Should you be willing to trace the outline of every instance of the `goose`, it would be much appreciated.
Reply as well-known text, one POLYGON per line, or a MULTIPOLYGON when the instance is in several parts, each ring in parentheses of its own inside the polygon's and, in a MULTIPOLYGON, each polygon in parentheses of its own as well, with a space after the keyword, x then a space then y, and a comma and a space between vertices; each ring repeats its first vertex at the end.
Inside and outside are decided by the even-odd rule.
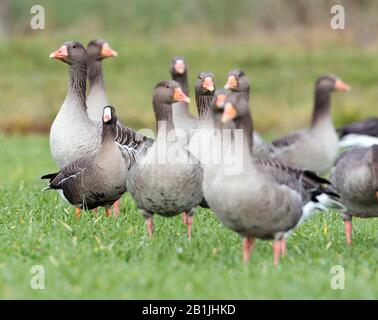
MULTIPOLYGON (((190 134, 190 130, 196 126, 199 119, 192 115, 189 109, 189 104, 186 102, 177 102, 173 104, 172 112, 173 120, 176 131, 182 131, 185 136, 186 142, 189 138, 190 134)), ((188 71, 188 67, 185 58, 181 56, 175 56, 172 60, 169 68, 172 80, 176 81, 180 86, 185 95, 189 97, 188 71)))
POLYGON ((199 72, 195 86, 195 96, 196 104, 199 116, 191 130, 188 143, 188 149, 200 162, 206 158, 209 152, 208 145, 206 140, 214 126, 213 123, 213 118, 211 106, 215 90, 214 75, 212 72, 199 72))
POLYGON ((376 117, 369 118, 354 122, 339 128, 337 130, 340 139, 339 144, 339 148, 365 147, 369 147, 375 144, 378 144, 378 118, 376 117))
MULTIPOLYGON (((235 69, 230 71, 227 76, 227 82, 224 87, 226 89, 231 90, 233 94, 244 99, 249 103, 250 95, 250 84, 249 80, 244 72, 245 71, 235 69)), ((254 131, 253 135, 254 157, 267 157, 272 153, 273 147, 269 143, 265 142, 261 136, 258 132, 254 131)))
POLYGON ((101 206, 105 207, 107 217, 111 214, 110 208, 122 195, 126 190, 126 182, 128 169, 133 161, 134 154, 133 150, 126 150, 114 141, 116 134, 117 119, 115 109, 109 105, 103 109, 103 122, 101 142, 101 148, 93 155, 83 156, 64 167, 58 172, 51 174, 44 175, 41 179, 50 179, 49 186, 43 190, 52 189, 58 191, 61 197, 76 207, 76 214, 80 218, 80 209, 86 209, 90 210, 101 206))
POLYGON ((358 148, 349 150, 340 155, 330 173, 330 179, 333 184, 341 196, 341 200, 349 211, 341 214, 344 221, 346 238, 347 244, 352 245, 352 217, 370 218, 374 217, 378 217, 378 143, 370 147, 358 148))
MULTIPOLYGON (((101 139, 102 121, 94 121, 89 118, 87 112, 86 100, 87 56, 86 51, 82 44, 76 41, 67 41, 59 49, 50 54, 50 58, 61 60, 69 66, 69 82, 67 95, 59 111, 54 120, 50 130, 50 148, 53 159, 59 168, 63 168, 74 161, 85 156, 93 155, 101 148, 101 139)), ((117 122, 115 140, 121 145, 133 149, 137 152, 143 152, 152 144, 152 140, 117 122)))
POLYGON ((315 100, 311 124, 310 128, 293 132, 281 138, 274 140, 272 143, 275 148, 274 152, 272 156, 291 166, 314 171, 321 175, 328 173, 337 157, 338 141, 338 137, 334 127, 330 111, 331 91, 349 91, 351 87, 334 75, 323 75, 316 81, 315 90, 315 100))
POLYGON ((145 219, 148 233, 151 237, 153 230, 153 215, 157 214, 167 218, 186 212, 186 223, 188 227, 188 238, 191 238, 192 220, 196 207, 202 199, 202 192, 201 187, 203 174, 201 166, 193 159, 188 151, 178 142, 174 133, 174 125, 172 117, 172 110, 174 102, 184 102, 189 103, 189 98, 185 95, 177 82, 172 80, 159 82, 155 88, 153 98, 153 106, 157 128, 157 133, 155 142, 145 155, 138 158, 130 170, 127 182, 127 187, 141 213, 145 219))
POLYGON ((224 129, 219 122, 225 123, 234 122, 233 134, 231 136, 231 147, 222 146, 219 156, 223 162, 215 175, 204 165, 204 173, 203 190, 210 207, 223 224, 243 237, 243 259, 246 263, 250 258, 250 253, 256 237, 264 240, 274 239, 274 265, 278 265, 280 256, 286 252, 286 244, 285 237, 308 216, 317 209, 322 209, 326 206, 341 208, 341 204, 334 200, 338 195, 327 180, 319 177, 313 172, 291 168, 275 160, 253 158, 253 132, 252 120, 247 101, 232 94, 226 101, 225 105, 214 98, 216 113, 214 117, 217 128, 224 129), (241 161, 232 171, 228 171, 227 164, 230 158, 237 156, 241 161), (228 153, 231 149, 236 152, 232 154, 228 153), (234 130, 240 129, 241 133, 234 130))
POLYGON ((89 42, 87 46, 88 64, 88 70, 89 90, 87 98, 87 111, 89 118, 95 121, 99 121, 102 115, 103 107, 109 105, 109 102, 105 91, 103 75, 102 68, 102 60, 109 57, 117 57, 118 53, 112 49, 106 41, 101 39, 97 39, 89 42))

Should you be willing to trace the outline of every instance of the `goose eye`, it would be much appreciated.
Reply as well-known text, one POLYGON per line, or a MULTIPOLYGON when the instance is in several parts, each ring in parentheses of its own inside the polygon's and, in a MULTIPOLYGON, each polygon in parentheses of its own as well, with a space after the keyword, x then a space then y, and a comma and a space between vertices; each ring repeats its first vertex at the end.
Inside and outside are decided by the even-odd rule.
POLYGON ((73 45, 74 50, 76 47, 76 45, 73 45))
POLYGON ((166 88, 169 89, 171 87, 168 85, 166 85, 166 88))

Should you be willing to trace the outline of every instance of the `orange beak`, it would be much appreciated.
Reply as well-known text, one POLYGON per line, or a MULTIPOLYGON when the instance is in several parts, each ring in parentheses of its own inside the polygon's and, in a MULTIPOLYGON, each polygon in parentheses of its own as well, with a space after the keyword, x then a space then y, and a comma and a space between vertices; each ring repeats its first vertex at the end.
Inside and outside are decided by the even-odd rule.
POLYGON ((68 57, 67 45, 62 45, 59 49, 53 52, 49 55, 49 58, 62 59, 68 57))
POLYGON ((118 53, 109 46, 108 43, 104 43, 102 46, 101 52, 101 56, 105 58, 106 57, 117 57, 118 55, 118 53))
POLYGON ((202 84, 202 87, 211 92, 213 92, 215 88, 214 89, 214 84, 212 78, 210 77, 205 77, 202 84))
POLYGON ((182 89, 178 87, 174 89, 173 100, 177 102, 183 102, 190 103, 190 99, 183 93, 182 89))
POLYGON ((376 193, 377 201, 378 199, 378 190, 376 193))
POLYGON ((174 65, 175 71, 179 74, 183 74, 185 71, 185 64, 183 60, 177 60, 175 63, 175 67, 174 65))
POLYGON ((335 90, 340 91, 348 91, 352 88, 350 86, 339 79, 337 79, 335 83, 335 90))
POLYGON ((223 122, 221 123, 226 123, 231 120, 235 118, 237 114, 237 112, 235 108, 230 102, 226 103, 223 113, 221 121, 223 122))
POLYGON ((217 108, 219 108, 223 107, 225 103, 227 98, 225 94, 218 94, 216 98, 215 104, 217 108))
POLYGON ((236 80, 235 76, 230 76, 229 75, 228 80, 225 86, 223 87, 226 89, 230 89, 237 88, 238 85, 236 80))

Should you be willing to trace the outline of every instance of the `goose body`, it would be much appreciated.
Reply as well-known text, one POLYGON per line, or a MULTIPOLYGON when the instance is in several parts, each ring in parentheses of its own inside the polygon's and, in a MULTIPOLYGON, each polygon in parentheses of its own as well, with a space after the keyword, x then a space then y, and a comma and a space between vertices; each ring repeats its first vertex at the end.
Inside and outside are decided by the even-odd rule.
POLYGON ((342 215, 345 223, 345 228, 348 245, 352 243, 352 223, 351 221, 353 216, 364 218, 378 217, 378 145, 374 145, 368 148, 358 148, 347 151, 340 155, 330 173, 330 179, 340 194, 342 202, 347 207, 348 211, 342 215))
MULTIPOLYGON (((157 123, 157 137, 154 144, 148 151, 145 156, 138 158, 135 164, 131 168, 128 180, 127 185, 129 191, 146 220, 149 234, 152 234, 152 215, 157 214, 166 217, 170 217, 184 212, 188 214, 190 222, 196 206, 200 203, 202 196, 201 183, 202 185, 202 168, 181 145, 175 138, 174 131, 174 126, 172 118, 172 103, 180 100, 188 102, 189 99, 183 94, 177 82, 173 81, 163 81, 156 86, 153 101, 156 121, 157 123)), ((190 228, 188 234, 190 238, 190 228)))
POLYGON ((117 201, 126 190, 126 182, 128 170, 132 161, 133 151, 126 152, 114 139, 116 131, 116 118, 113 107, 106 107, 103 114, 108 117, 104 123, 102 133, 101 145, 98 151, 94 155, 81 157, 63 168, 57 173, 44 176, 43 179, 50 178, 49 189, 56 189, 62 197, 78 208, 93 209, 103 205, 107 209, 117 201))
POLYGON ((340 138, 339 147, 340 148, 365 147, 369 147, 375 144, 378 144, 378 118, 374 117, 354 122, 343 127, 337 129, 340 138))
POLYGON ((271 156, 289 165, 290 166, 314 171, 322 175, 326 174, 331 168, 337 156, 338 141, 338 137, 332 121, 330 110, 330 95, 331 91, 336 90, 344 91, 349 90, 349 86, 344 83, 339 79, 332 75, 328 75, 319 78, 316 84, 315 91, 315 104, 314 108, 311 128, 297 131, 275 140, 272 143, 274 150, 271 156))

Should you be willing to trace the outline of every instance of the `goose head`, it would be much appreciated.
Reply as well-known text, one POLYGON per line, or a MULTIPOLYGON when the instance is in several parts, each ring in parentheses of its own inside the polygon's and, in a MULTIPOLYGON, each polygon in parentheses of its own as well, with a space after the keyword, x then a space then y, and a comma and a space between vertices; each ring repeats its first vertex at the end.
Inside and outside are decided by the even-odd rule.
POLYGON ((172 59, 170 67, 170 71, 173 78, 178 76, 182 76, 186 74, 187 74, 187 66, 185 58, 181 56, 177 56, 172 59))
POLYGON ((88 58, 91 59, 100 61, 106 58, 111 57, 117 57, 118 53, 109 46, 108 42, 102 39, 97 39, 90 41, 87 46, 87 50, 88 58))
POLYGON ((214 74, 211 72, 201 72, 198 76, 195 86, 195 92, 200 95, 213 95, 214 93, 215 88, 214 81, 214 74))
POLYGON ((223 110, 222 118, 221 119, 222 123, 227 123, 232 120, 235 120, 241 118, 245 116, 249 113, 248 103, 244 102, 246 101, 238 97, 233 95, 230 95, 227 99, 224 105, 223 110))
POLYGON ((82 63, 87 61, 87 54, 85 49, 81 43, 76 41, 66 41, 60 48, 53 52, 49 55, 49 58, 52 58, 60 60, 66 63, 71 65, 79 63, 82 63))
POLYGON ((242 92, 249 91, 250 87, 250 84, 248 79, 244 72, 241 70, 231 70, 228 74, 227 82, 224 87, 225 89, 229 89, 236 92, 242 92))
POLYGON ((171 104, 175 102, 183 102, 190 103, 190 99, 184 94, 180 86, 176 81, 172 80, 166 80, 158 83, 155 87, 155 89, 153 99, 156 103, 163 104, 171 104))
POLYGON ((317 80, 316 85, 316 89, 320 91, 328 92, 335 91, 348 91, 350 90, 350 86, 342 81, 340 78, 335 75, 331 74, 322 76, 317 80))

